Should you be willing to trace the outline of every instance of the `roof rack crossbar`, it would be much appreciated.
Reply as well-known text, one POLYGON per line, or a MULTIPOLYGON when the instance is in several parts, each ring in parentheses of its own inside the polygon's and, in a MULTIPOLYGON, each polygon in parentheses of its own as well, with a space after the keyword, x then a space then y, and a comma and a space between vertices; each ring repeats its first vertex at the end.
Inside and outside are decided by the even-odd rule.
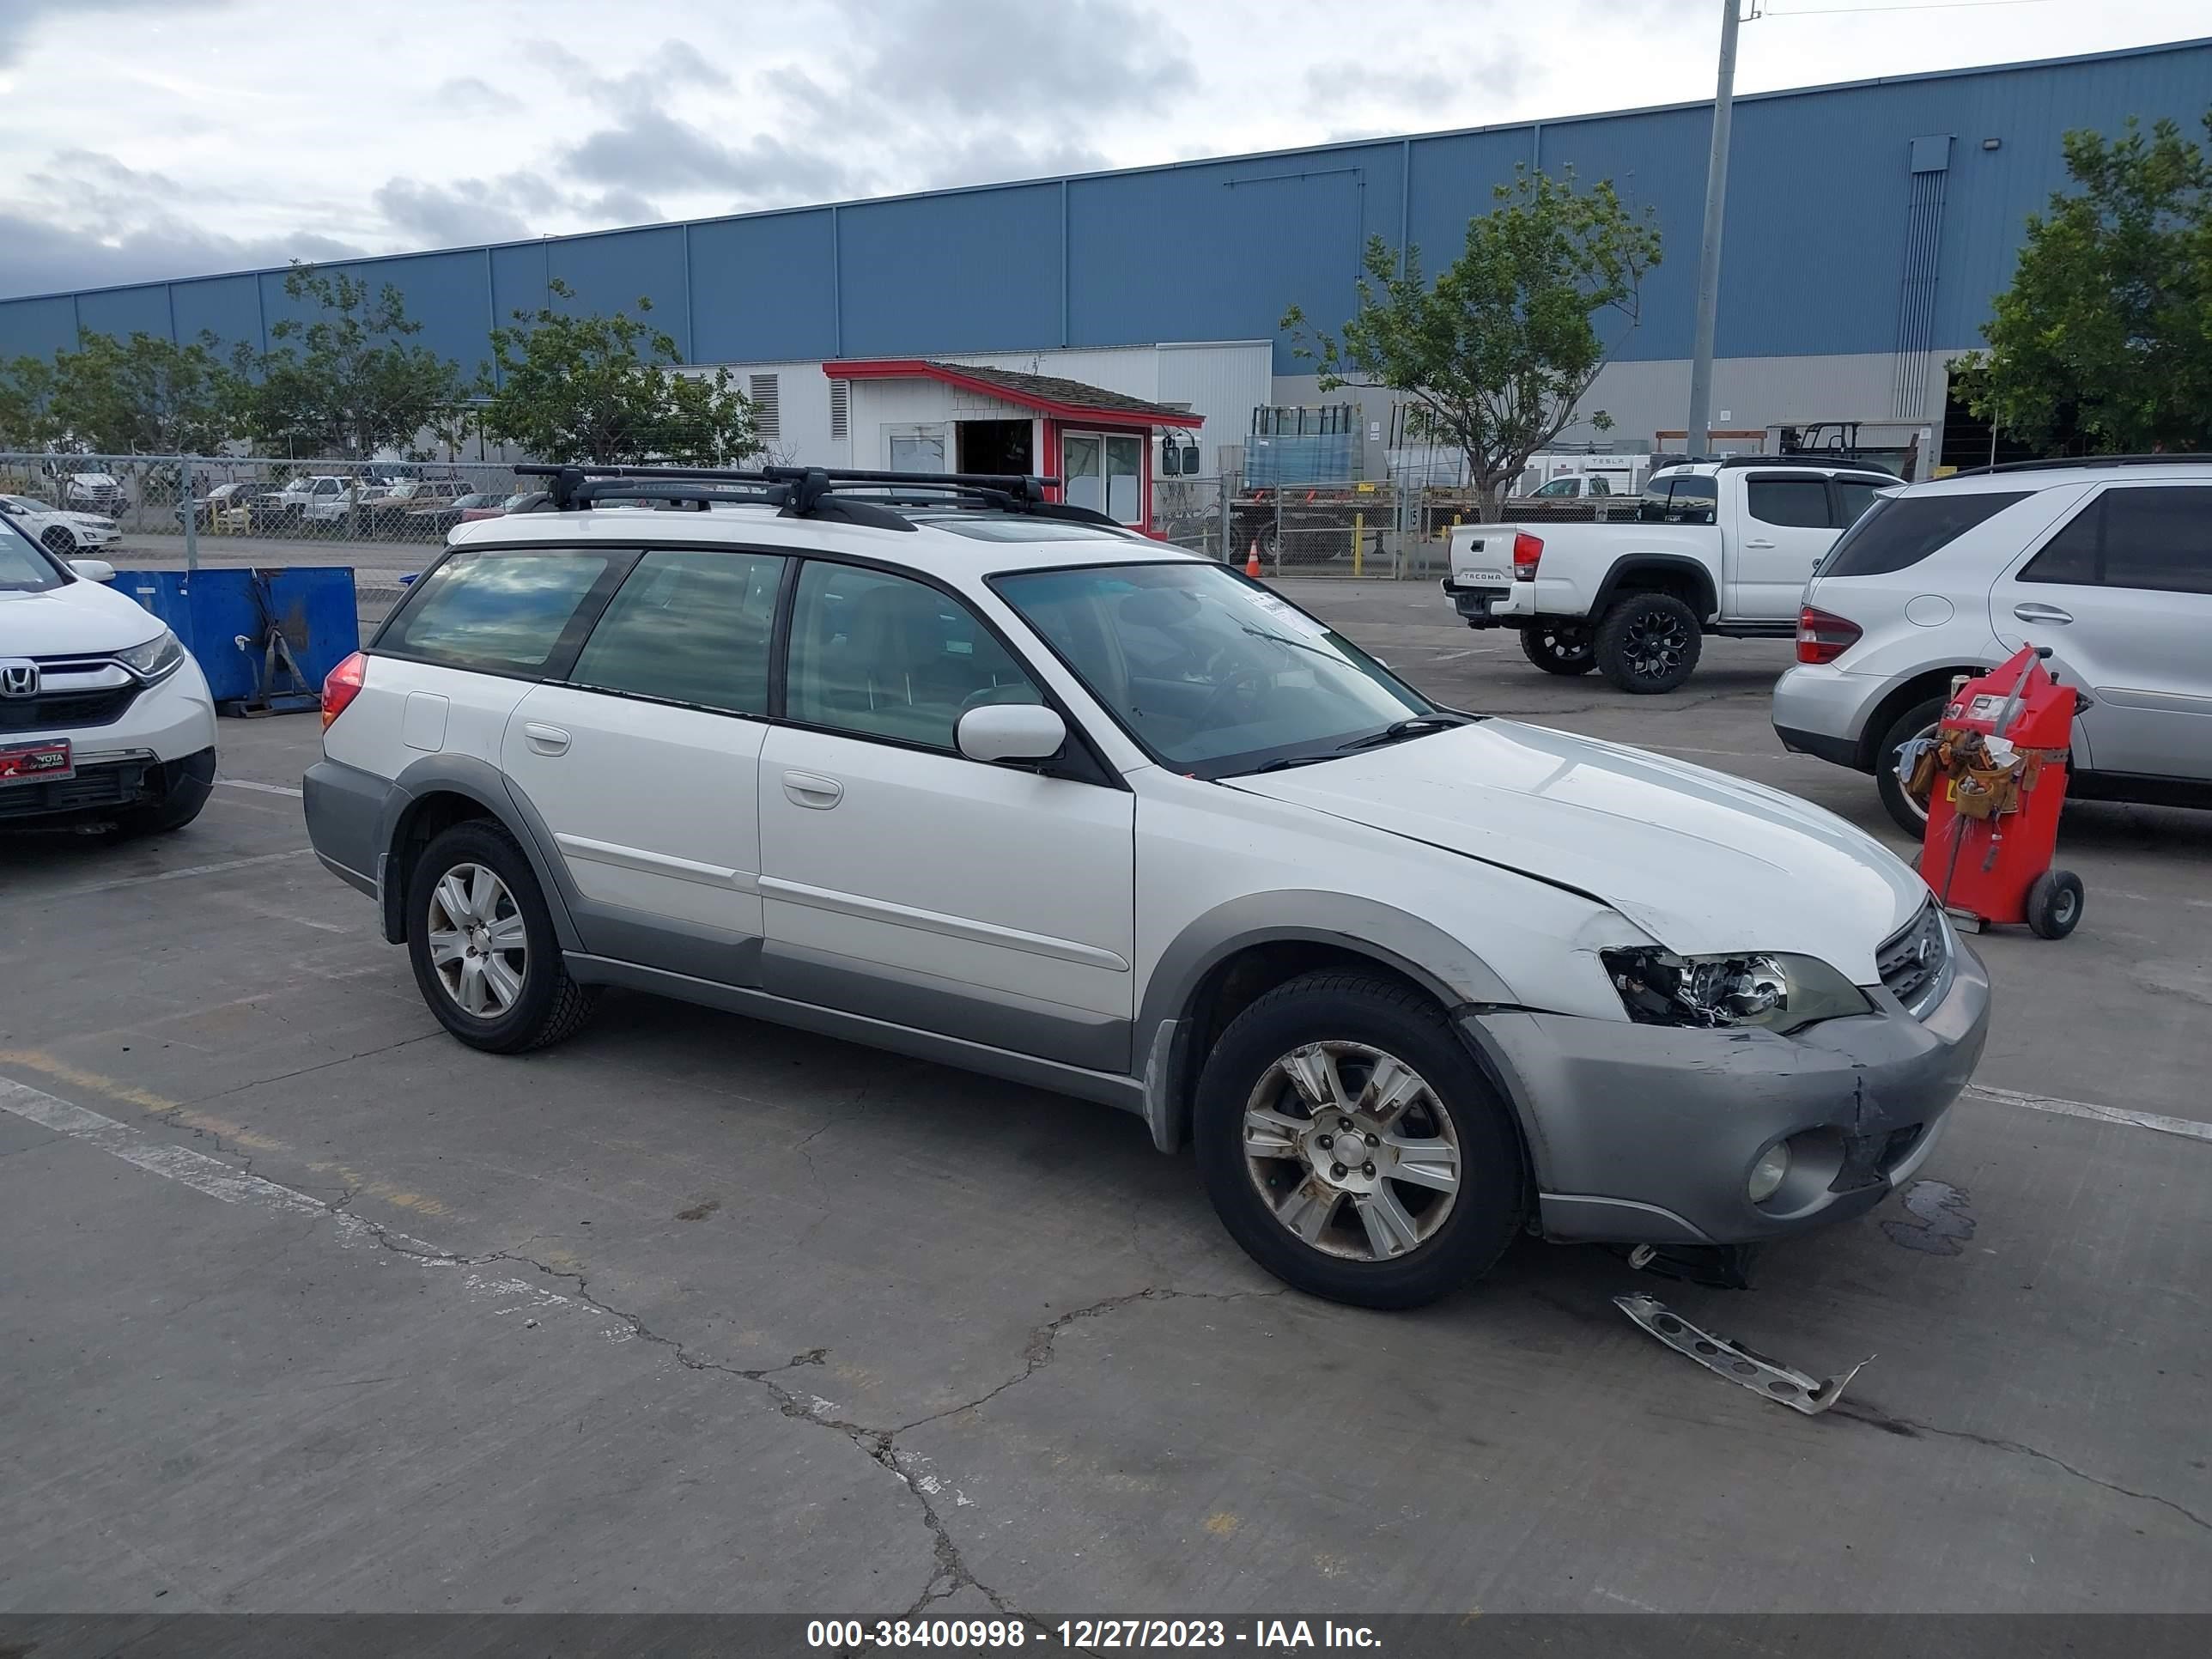
MULTIPOLYGON (((860 506, 890 485, 926 493, 916 499, 897 497, 899 506, 981 503, 1018 514, 1050 505, 1044 492, 1061 481, 1036 475, 927 473, 775 465, 752 469, 719 469, 664 466, 527 463, 514 467, 517 475, 546 477, 555 507, 566 512, 602 498, 736 501, 776 507, 789 516, 809 516, 836 494, 848 494, 848 507, 860 506), (683 486, 733 483, 761 484, 767 489, 742 498, 683 486)), ((875 522, 873 516, 842 511, 839 515, 857 522, 875 522)))

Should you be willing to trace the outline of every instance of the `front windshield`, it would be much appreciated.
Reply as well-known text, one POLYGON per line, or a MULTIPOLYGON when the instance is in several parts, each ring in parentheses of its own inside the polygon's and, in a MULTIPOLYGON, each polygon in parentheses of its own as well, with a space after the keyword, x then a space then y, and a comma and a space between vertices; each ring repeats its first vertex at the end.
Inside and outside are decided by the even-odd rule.
POLYGON ((53 563, 11 520, 0 517, 0 592, 42 592, 61 586, 66 579, 53 563))
POLYGON ((1176 562, 1044 570, 993 578, 993 586, 1069 666, 1131 735, 1164 763, 1207 778, 1251 771, 1273 761, 1325 757, 1407 720, 1438 711, 1358 648, 1259 585, 1212 563, 1176 562))

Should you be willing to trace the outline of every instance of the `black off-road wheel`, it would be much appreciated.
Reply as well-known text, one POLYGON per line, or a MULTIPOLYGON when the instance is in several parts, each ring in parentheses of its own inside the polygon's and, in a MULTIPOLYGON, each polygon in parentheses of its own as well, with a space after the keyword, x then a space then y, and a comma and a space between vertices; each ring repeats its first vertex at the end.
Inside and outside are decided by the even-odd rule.
POLYGON ((1595 646, 1596 665, 1609 681, 1623 690, 1636 695, 1660 695, 1675 690, 1692 676, 1702 651, 1702 628, 1698 618, 1686 603, 1670 594, 1644 592, 1615 600, 1596 630, 1595 646))
POLYGON ((1549 674, 1569 677, 1588 674, 1596 665, 1591 631, 1588 625, 1545 622, 1519 629, 1522 650, 1531 665, 1549 674))

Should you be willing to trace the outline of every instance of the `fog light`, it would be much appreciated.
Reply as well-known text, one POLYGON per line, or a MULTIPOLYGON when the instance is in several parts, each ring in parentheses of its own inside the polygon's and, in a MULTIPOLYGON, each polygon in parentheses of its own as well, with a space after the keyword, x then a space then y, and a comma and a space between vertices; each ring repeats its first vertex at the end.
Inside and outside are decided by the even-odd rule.
POLYGON ((1786 1177, 1790 1165, 1790 1152, 1785 1142, 1777 1144, 1764 1152, 1753 1166, 1747 1185, 1747 1195, 1753 1204, 1763 1203, 1778 1190, 1786 1177))

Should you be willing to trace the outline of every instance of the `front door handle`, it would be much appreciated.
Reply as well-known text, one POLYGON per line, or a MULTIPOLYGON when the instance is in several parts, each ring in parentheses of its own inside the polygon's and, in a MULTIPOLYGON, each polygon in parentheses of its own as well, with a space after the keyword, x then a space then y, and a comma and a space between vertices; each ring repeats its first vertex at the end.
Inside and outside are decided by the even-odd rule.
POLYGON ((566 752, 572 740, 570 733, 562 728, 535 721, 525 721, 523 730, 526 743, 534 752, 548 756, 558 756, 566 752))
POLYGON ((782 775, 782 785, 786 797, 796 805, 817 810, 827 810, 836 805, 842 799, 844 787, 835 779, 799 771, 786 771, 782 775))
POLYGON ((1771 550, 1777 544, 1771 540, 1764 539, 1751 539, 1744 542, 1742 545, 1748 549, 1771 550))
POLYGON ((2014 610, 2014 616, 2023 622, 2056 625, 2068 625, 2074 620, 2071 614, 2056 606, 2035 602, 2026 602, 2016 605, 2014 610))

